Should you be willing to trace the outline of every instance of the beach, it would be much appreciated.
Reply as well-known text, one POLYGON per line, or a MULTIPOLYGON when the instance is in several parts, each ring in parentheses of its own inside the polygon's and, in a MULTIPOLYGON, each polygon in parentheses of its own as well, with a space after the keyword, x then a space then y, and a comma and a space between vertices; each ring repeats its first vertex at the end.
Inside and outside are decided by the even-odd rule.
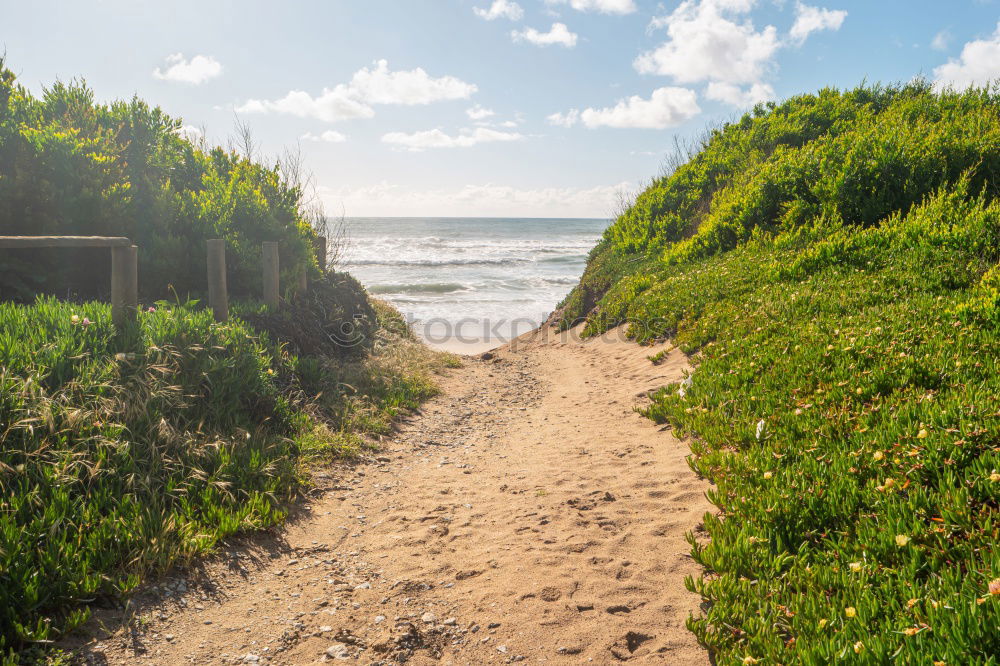
POLYGON ((346 241, 340 267, 357 277, 372 295, 390 302, 403 314, 417 335, 434 348, 470 355, 491 349, 538 327, 579 280, 590 249, 596 244, 609 221, 601 219, 461 218, 347 218, 344 228, 346 241))

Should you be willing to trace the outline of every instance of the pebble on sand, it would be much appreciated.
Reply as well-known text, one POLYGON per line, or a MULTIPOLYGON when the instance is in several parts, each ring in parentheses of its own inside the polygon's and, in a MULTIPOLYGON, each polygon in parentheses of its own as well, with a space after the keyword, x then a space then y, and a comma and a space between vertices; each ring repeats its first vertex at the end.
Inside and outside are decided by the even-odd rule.
POLYGON ((349 648, 344 643, 334 643, 325 650, 326 655, 331 658, 344 660, 350 658, 349 648))

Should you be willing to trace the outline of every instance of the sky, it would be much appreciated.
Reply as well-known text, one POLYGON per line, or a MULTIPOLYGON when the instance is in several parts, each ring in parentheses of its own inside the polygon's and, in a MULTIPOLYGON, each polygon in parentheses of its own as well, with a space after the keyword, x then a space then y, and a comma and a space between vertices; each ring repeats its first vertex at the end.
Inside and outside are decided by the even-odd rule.
POLYGON ((897 82, 923 76, 943 86, 981 85, 1000 76, 1000 0, 691 0, 660 2, 641 0, 197 0, 0 0, 0 46, 21 83, 37 94, 56 80, 84 79, 104 102, 138 95, 184 121, 185 132, 224 145, 238 121, 250 127, 264 158, 298 146, 328 214, 349 216, 609 217, 619 198, 656 176, 672 146, 739 116, 758 102, 781 99, 827 87, 851 88, 862 82, 897 82))

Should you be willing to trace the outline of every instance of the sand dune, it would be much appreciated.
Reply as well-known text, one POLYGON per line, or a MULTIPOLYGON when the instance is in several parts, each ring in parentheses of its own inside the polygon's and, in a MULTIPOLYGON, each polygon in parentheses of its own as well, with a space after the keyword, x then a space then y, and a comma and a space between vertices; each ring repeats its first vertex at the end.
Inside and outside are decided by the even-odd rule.
POLYGON ((684 538, 711 508, 703 494, 707 486, 686 465, 687 447, 669 432, 632 412, 644 392, 681 377, 686 358, 676 350, 658 367, 646 360, 656 350, 613 339, 585 341, 536 334, 522 337, 487 360, 471 360, 443 380, 444 393, 406 421, 370 463, 323 473, 310 504, 280 535, 233 546, 215 560, 161 584, 135 599, 142 622, 114 630, 120 612, 97 614, 112 631, 84 646, 84 652, 108 663, 247 663, 308 664, 322 662, 445 664, 657 662, 671 664, 708 664, 708 657, 684 627, 687 616, 698 611, 699 598, 684 589, 684 576, 699 575, 684 538))

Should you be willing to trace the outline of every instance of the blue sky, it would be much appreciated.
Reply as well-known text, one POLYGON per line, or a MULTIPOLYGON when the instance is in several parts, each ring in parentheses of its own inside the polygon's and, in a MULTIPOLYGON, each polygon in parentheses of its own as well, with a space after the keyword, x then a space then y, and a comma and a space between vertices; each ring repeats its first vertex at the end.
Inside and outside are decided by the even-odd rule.
POLYGON ((756 100, 782 98, 826 86, 849 87, 867 81, 901 81, 920 74, 944 84, 966 85, 1000 77, 1000 0, 685 0, 374 0, 274 1, 0 0, 0 45, 23 84, 36 92, 56 79, 85 78, 103 101, 139 94, 220 144, 232 133, 235 115, 251 127, 265 155, 275 155, 285 147, 299 145, 329 213, 352 216, 407 215, 598 217, 610 214, 618 191, 633 189, 654 175, 675 137, 690 138, 708 126, 736 117, 756 100))

